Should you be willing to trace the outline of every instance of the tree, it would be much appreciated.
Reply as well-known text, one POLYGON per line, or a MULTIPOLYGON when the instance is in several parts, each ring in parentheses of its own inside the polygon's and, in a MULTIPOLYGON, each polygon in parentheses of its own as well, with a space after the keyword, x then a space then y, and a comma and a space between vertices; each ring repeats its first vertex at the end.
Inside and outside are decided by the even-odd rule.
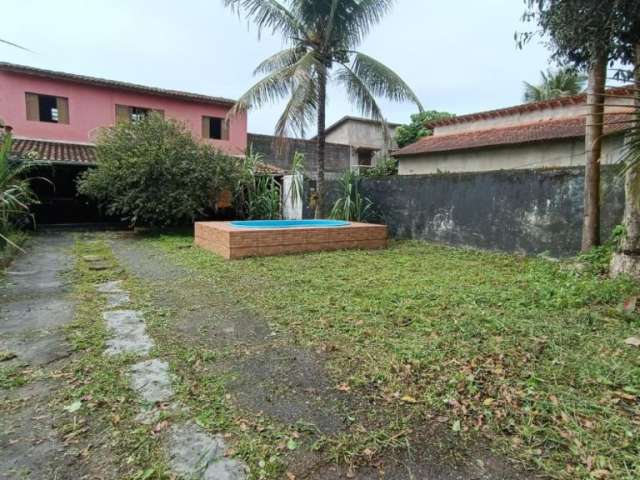
POLYGON ((571 68, 563 68, 556 71, 549 70, 546 72, 540 71, 541 83, 536 85, 523 81, 525 89, 523 97, 525 102, 535 102, 554 99, 559 97, 575 95, 583 91, 587 77, 571 68))
POLYGON ((402 125, 396 129, 395 140, 399 148, 412 144, 424 137, 432 135, 433 131, 429 128, 429 124, 439 120, 450 118, 454 116, 454 114, 432 110, 421 112, 411 115, 409 124, 402 125))
POLYGON ((634 122, 628 132, 626 138, 623 157, 625 176, 625 208, 623 222, 625 233, 617 251, 613 256, 610 267, 610 271, 613 276, 625 273, 640 280, 640 4, 634 0, 628 0, 622 4, 625 9, 625 17, 630 20, 626 28, 619 32, 619 45, 623 45, 618 51, 621 64, 633 64, 633 78, 634 82, 631 91, 634 101, 633 117, 634 122), (629 52, 634 53, 630 58, 629 52))
POLYGON ((159 115, 154 113, 143 119, 133 122, 122 122, 113 127, 100 130, 96 146, 97 166, 83 174, 78 183, 78 191, 97 200, 109 214, 118 216, 133 226, 163 227, 188 223, 214 206, 216 200, 221 192, 231 188, 236 160, 214 151, 209 145, 196 143, 186 125, 173 120, 165 120, 159 115))
MULTIPOLYGON (((600 161, 604 119, 605 85, 608 61, 620 58, 623 47, 617 34, 625 29, 629 21, 622 6, 625 0, 525 0, 527 11, 524 16, 524 20, 536 22, 541 33, 550 37, 549 45, 553 51, 553 56, 559 63, 588 71, 587 103, 588 107, 585 128, 585 175, 584 214, 582 240, 582 250, 586 251, 600 243, 600 161)), ((532 38, 533 33, 529 32, 522 35, 519 42, 520 46, 532 38)))
POLYGON ((344 87, 351 102, 357 106, 363 115, 381 122, 384 132, 388 136, 388 128, 375 97, 383 97, 395 101, 411 101, 422 109, 418 98, 401 77, 376 59, 355 50, 364 37, 392 6, 394 0, 289 0, 283 3, 276 0, 224 0, 224 4, 253 20, 257 25, 259 33, 265 30, 282 34, 288 47, 260 63, 254 73, 266 75, 238 100, 231 114, 288 97, 288 102, 282 115, 276 125, 276 136, 283 136, 292 131, 304 136, 305 130, 315 121, 317 127, 316 146, 318 160, 316 218, 323 216, 325 149, 325 118, 327 83, 331 78, 344 87))

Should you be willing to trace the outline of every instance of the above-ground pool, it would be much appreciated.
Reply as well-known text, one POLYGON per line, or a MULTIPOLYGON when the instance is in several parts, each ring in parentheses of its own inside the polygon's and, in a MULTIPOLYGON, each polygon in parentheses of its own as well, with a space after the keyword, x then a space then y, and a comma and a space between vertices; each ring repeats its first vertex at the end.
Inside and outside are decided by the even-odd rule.
POLYGON ((255 256, 262 256, 346 249, 375 249, 387 247, 387 226, 334 220, 296 220, 264 221, 205 222, 195 222, 195 245, 219 254, 228 259, 234 259, 255 256))
POLYGON ((281 228, 323 228, 342 227, 350 225, 350 222, 338 220, 251 220, 247 221, 234 221, 230 222, 233 227, 244 228, 268 229, 281 228))

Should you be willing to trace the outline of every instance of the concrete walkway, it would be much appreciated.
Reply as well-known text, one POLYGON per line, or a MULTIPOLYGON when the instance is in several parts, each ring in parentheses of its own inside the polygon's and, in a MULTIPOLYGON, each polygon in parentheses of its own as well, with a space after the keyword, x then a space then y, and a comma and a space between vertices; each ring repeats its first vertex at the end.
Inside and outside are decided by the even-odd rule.
POLYGON ((39 378, 25 385, 0 390, 0 479, 72 479, 90 478, 88 466, 79 461, 75 451, 65 445, 55 429, 56 413, 50 411, 48 404, 52 396, 62 383, 54 375, 72 353, 62 328, 73 320, 75 306, 68 294, 70 289, 65 273, 73 267, 71 252, 73 237, 68 234, 50 234, 36 236, 27 246, 28 253, 20 256, 10 265, 0 285, 0 350, 5 358, 12 358, 0 363, 2 369, 20 371, 39 378))

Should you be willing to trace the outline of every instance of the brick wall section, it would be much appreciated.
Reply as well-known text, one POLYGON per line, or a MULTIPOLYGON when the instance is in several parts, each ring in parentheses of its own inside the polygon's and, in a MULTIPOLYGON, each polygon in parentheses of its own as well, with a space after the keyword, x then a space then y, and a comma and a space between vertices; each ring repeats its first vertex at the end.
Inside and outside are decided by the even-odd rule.
POLYGON ((387 247, 387 227, 382 225, 355 223, 343 227, 329 228, 257 229, 241 229, 235 228, 228 222, 196 222, 195 227, 195 245, 218 254, 227 259, 236 259, 254 256, 267 256, 298 253, 348 249, 378 249, 387 247))
MULTIPOLYGON (((274 136, 248 133, 248 146, 253 149, 253 153, 261 153, 264 157, 264 162, 281 168, 288 171, 291 168, 293 156, 295 152, 299 152, 305 155, 305 164, 307 176, 316 179, 317 166, 316 141, 290 138, 285 140, 284 146, 280 149, 276 148, 274 136)), ((350 164, 350 147, 347 145, 326 143, 325 171, 330 174, 335 173, 340 173, 349 168, 350 164)))

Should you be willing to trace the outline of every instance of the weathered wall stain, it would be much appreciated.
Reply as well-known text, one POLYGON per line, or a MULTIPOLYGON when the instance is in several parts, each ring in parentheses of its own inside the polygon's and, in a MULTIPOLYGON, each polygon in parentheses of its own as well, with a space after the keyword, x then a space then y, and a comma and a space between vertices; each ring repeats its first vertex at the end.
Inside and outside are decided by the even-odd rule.
MULTIPOLYGON (((548 170, 520 170, 479 173, 399 176, 362 179, 362 193, 371 199, 395 238, 421 239, 449 244, 534 254, 545 252, 555 256, 572 255, 579 251, 582 224, 584 169, 578 167, 548 170)), ((604 240, 622 218, 624 201, 623 180, 617 167, 604 167, 602 178, 602 230, 604 240)), ((331 205, 336 197, 335 185, 331 185, 327 193, 327 205, 331 205)))

